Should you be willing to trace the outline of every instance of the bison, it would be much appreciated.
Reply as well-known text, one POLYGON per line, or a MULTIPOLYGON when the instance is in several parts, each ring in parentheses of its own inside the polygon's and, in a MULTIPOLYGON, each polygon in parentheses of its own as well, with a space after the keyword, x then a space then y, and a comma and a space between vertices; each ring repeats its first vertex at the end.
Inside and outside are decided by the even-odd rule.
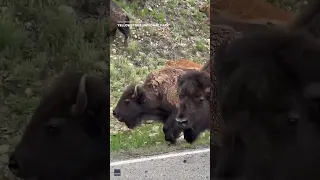
POLYGON ((35 178, 38 180, 84 180, 91 179, 93 180, 108 179, 110 175, 108 171, 109 163, 109 110, 109 84, 101 78, 93 76, 88 76, 79 72, 68 72, 58 78, 50 90, 42 99, 25 130, 21 139, 14 151, 10 156, 9 167, 12 173, 21 178, 35 178))
MULTIPOLYGON (((240 37, 244 35, 249 35, 253 33, 266 32, 273 29, 280 29, 277 22, 277 26, 269 27, 269 21, 265 21, 266 20, 274 19, 274 14, 273 16, 265 13, 257 13, 257 17, 253 15, 257 12, 256 11, 252 12, 248 9, 249 15, 241 17, 244 14, 234 12, 233 11, 234 15, 241 15, 237 19, 236 16, 231 16, 223 12, 228 10, 224 1, 218 2, 214 1, 210 1, 211 10, 214 15, 210 18, 211 23, 210 40, 210 60, 202 68, 202 70, 210 73, 211 81, 213 85, 211 96, 212 94, 211 111, 212 119, 211 128, 213 133, 211 133, 212 136, 219 131, 221 122, 223 124, 220 113, 220 106, 217 100, 216 78, 214 65, 215 63, 215 57, 217 49, 223 44, 227 44, 240 37), (216 10, 220 10, 217 14, 216 10)), ((240 4, 233 4, 229 4, 231 9, 236 9, 240 4)), ((274 9, 274 7, 263 3, 263 6, 257 6, 258 9, 264 6, 269 8, 274 9)), ((275 19, 284 20, 280 16, 284 11, 279 11, 279 17, 275 19)), ((247 8, 240 5, 240 11, 243 12, 247 8)), ((211 143, 214 144, 216 140, 215 138, 211 138, 211 143)), ((252 4, 249 6, 255 6, 258 4, 252 4)), ((270 21, 272 24, 275 21, 270 21)))
POLYGON ((210 97, 212 85, 210 79, 210 75, 205 72, 195 70, 186 73, 179 76, 178 81, 178 93, 180 101, 176 117, 177 125, 184 129, 184 137, 187 142, 191 143, 195 141, 200 133, 207 129, 210 130, 210 97))
POLYGON ((196 69, 200 69, 201 67, 202 66, 190 60, 186 59, 179 59, 177 60, 172 60, 166 61, 165 66, 166 67, 176 67, 181 68, 196 69))
POLYGON ((132 84, 127 87, 124 91, 119 100, 113 112, 114 117, 116 117, 120 122, 124 122, 128 128, 132 129, 136 127, 140 124, 142 120, 156 120, 160 121, 164 123, 163 129, 165 136, 166 141, 168 141, 174 144, 176 141, 182 130, 176 126, 174 119, 176 115, 177 105, 179 101, 177 94, 177 80, 178 76, 192 70, 193 69, 186 69, 174 67, 166 67, 157 71, 151 72, 147 77, 142 85, 138 85, 132 84))
MULTIPOLYGON (((241 37, 229 43, 225 43, 218 48, 215 58, 215 67, 217 79, 218 99, 224 124, 221 133, 221 147, 213 157, 216 161, 215 168, 211 176, 218 179, 284 179, 320 179, 319 171, 320 159, 319 102, 317 101, 319 94, 314 92, 319 87, 314 85, 320 83, 320 79, 314 70, 308 71, 307 67, 314 65, 320 69, 320 64, 315 63, 320 57, 320 49, 316 38, 310 38, 311 32, 298 31, 294 28, 289 28, 284 31, 278 30, 271 30, 241 37)), ((315 6, 320 8, 319 1, 315 6)))
POLYGON ((116 34, 117 28, 125 37, 124 42, 124 46, 127 47, 128 45, 128 44, 127 40, 130 35, 130 29, 129 25, 130 23, 130 19, 124 10, 117 5, 113 0, 110 0, 110 37, 114 40, 115 36, 116 38, 116 34))
POLYGON ((295 14, 291 12, 288 12, 273 5, 267 2, 258 0, 240 0, 236 1, 230 0, 222 0, 220 1, 215 1, 210 4, 211 8, 214 13, 211 12, 211 14, 221 13, 221 12, 225 13, 230 14, 229 18, 235 18, 243 20, 248 20, 252 22, 259 22, 265 21, 263 24, 270 22, 274 24, 280 24, 284 23, 288 24, 293 22, 295 19, 295 14))

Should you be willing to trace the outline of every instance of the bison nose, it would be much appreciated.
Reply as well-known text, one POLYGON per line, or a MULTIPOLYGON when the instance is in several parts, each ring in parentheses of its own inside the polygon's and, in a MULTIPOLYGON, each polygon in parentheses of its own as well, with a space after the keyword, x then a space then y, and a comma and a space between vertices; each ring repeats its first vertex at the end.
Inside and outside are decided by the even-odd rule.
POLYGON ((11 155, 9 159, 9 162, 8 167, 10 170, 14 175, 18 175, 18 173, 21 167, 20 165, 13 155, 11 155))
POLYGON ((180 116, 181 117, 178 117, 175 119, 178 125, 179 126, 183 128, 186 128, 188 125, 188 119, 180 116))

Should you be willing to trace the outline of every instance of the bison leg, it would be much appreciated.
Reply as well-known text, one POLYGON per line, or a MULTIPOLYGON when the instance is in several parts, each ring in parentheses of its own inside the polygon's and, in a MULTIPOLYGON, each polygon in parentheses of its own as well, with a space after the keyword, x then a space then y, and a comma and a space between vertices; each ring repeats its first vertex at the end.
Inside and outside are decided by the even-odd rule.
POLYGON ((110 42, 113 42, 115 40, 116 36, 116 29, 112 31, 110 31, 110 42))
POLYGON ((179 138, 182 131, 182 129, 177 127, 178 126, 175 126, 172 131, 173 131, 173 138, 177 139, 178 138, 179 138))
POLYGON ((175 144, 176 142, 177 141, 173 138, 173 134, 171 128, 165 125, 163 127, 163 132, 165 136, 165 140, 171 143, 171 144, 175 144))
POLYGON ((163 131, 165 135, 165 140, 171 142, 169 143, 174 144, 176 143, 176 139, 178 139, 180 134, 182 131, 183 130, 177 127, 170 127, 164 126, 163 129, 163 131))
POLYGON ((165 140, 170 142, 171 144, 175 144, 177 139, 182 131, 182 129, 178 127, 175 120, 176 114, 176 112, 172 112, 168 119, 166 120, 164 125, 163 127, 163 131, 165 135, 165 140))
POLYGON ((125 37, 124 42, 124 46, 127 47, 128 45, 128 41, 127 43, 130 31, 129 27, 119 27, 119 31, 122 32, 125 37))
POLYGON ((199 134, 199 132, 197 132, 192 129, 186 129, 182 131, 184 132, 184 138, 188 143, 192 144, 197 138, 199 134))

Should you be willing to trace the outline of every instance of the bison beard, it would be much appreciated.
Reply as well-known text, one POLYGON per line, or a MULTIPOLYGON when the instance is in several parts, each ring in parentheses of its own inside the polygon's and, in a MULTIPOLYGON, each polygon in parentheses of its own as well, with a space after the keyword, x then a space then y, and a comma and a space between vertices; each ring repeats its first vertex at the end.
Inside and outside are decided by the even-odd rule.
POLYGON ((9 169, 17 176, 23 178, 37 178, 37 180, 69 180, 106 179, 110 176, 106 169, 109 167, 109 142, 109 123, 107 120, 109 116, 109 94, 108 92, 109 86, 102 78, 86 76, 81 73, 66 73, 58 79, 48 94, 44 96, 25 130, 21 139, 14 152, 10 157, 9 169))

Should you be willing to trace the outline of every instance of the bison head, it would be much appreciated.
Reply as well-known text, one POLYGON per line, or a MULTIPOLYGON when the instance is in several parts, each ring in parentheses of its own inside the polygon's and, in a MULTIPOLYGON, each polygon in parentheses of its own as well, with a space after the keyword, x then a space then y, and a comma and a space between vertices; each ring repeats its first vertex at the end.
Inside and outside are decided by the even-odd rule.
POLYGON ((139 125, 143 119, 153 112, 156 107, 157 107, 158 103, 156 97, 152 98, 150 93, 147 92, 142 86, 136 85, 129 85, 125 90, 119 100, 118 103, 113 112, 113 116, 117 118, 120 122, 124 122, 127 126, 128 128, 132 129, 139 125))
POLYGON ((217 73, 218 85, 217 89, 226 89, 227 91, 218 94, 224 125, 221 132, 222 142, 222 148, 216 156, 218 158, 216 168, 212 176, 220 179, 319 179, 320 175, 318 170, 320 157, 319 105, 319 91, 318 86, 311 85, 305 88, 304 84, 311 78, 320 81, 315 72, 312 76, 306 76, 311 70, 304 67, 313 67, 318 69, 319 65, 315 65, 320 56, 319 48, 312 46, 294 33, 270 32, 237 39, 226 46, 218 49, 215 58, 217 73), (295 69, 295 60, 300 63, 295 69))
POLYGON ((61 77, 51 91, 43 98, 27 126, 21 139, 14 152, 10 157, 9 168, 17 177, 24 178, 36 178, 39 180, 70 179, 85 179, 99 176, 103 172, 101 168, 107 168, 109 161, 107 157, 109 146, 108 141, 109 137, 108 128, 107 113, 109 97, 108 90, 108 85, 100 78, 86 76, 79 73, 67 74, 61 77))
POLYGON ((183 128, 188 129, 192 129, 199 132, 209 127, 210 109, 210 95, 211 85, 210 76, 207 72, 193 71, 180 76, 178 79, 178 91, 180 102, 176 119, 177 123, 183 128))

